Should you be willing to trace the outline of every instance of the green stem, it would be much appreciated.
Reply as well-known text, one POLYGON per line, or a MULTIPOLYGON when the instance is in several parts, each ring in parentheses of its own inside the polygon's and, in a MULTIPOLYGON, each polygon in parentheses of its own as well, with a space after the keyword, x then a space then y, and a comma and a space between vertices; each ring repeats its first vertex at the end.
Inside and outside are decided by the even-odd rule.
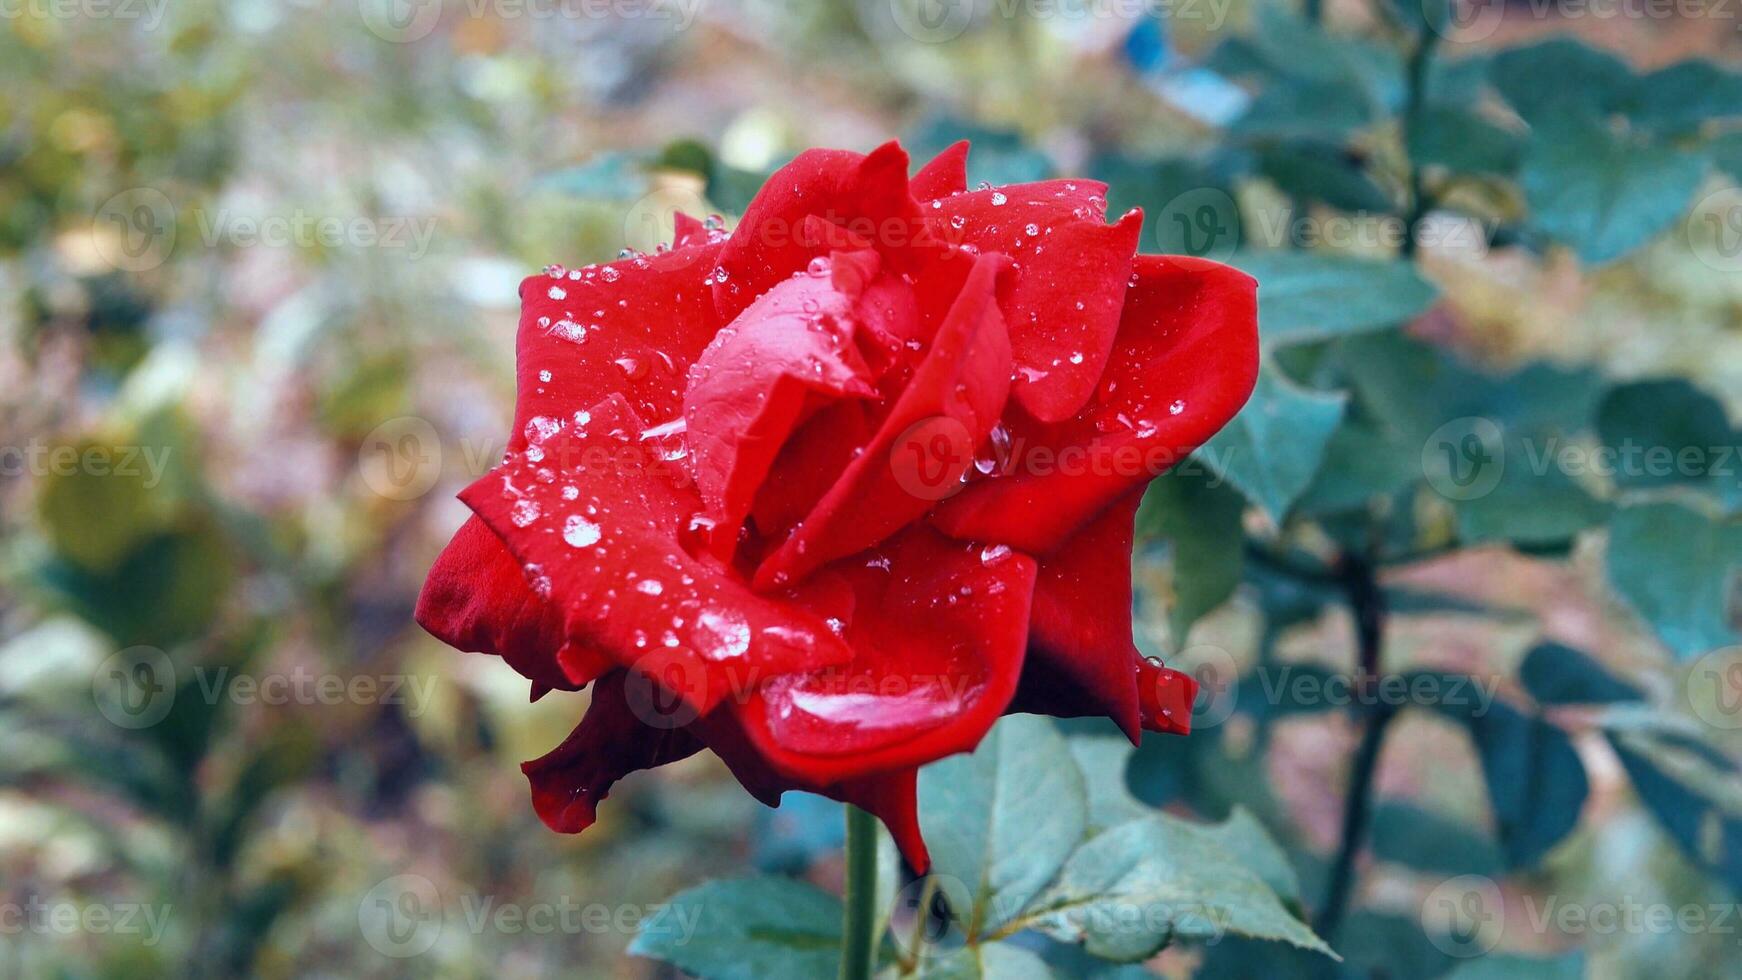
MULTIPOLYGON (((1363 696, 1354 707, 1364 724, 1362 738, 1353 760, 1345 798, 1339 845, 1314 925, 1318 934, 1333 943, 1349 908, 1356 882, 1356 860, 1366 838, 1372 805, 1374 782, 1385 734, 1395 715, 1395 708, 1363 696)), ((1358 663, 1355 675, 1356 689, 1365 695, 1375 691, 1382 678, 1382 651, 1386 612, 1384 593, 1379 586, 1374 565, 1364 557, 1344 555, 1340 569, 1348 599, 1355 618, 1358 663)))
POLYGON ((873 972, 876 935, 877 821, 870 813, 849 804, 846 808, 846 835, 845 846, 846 868, 842 955, 839 977, 843 980, 869 980, 873 972))
MULTIPOLYGON (((1432 27, 1425 27, 1410 54, 1407 69, 1407 92, 1403 118, 1404 149, 1407 157, 1424 122, 1429 72, 1440 36, 1432 27)), ((1409 164, 1409 209, 1406 217, 1405 238, 1402 251, 1405 257, 1413 257, 1418 247, 1418 225, 1431 210, 1432 202, 1425 188, 1420 165, 1411 158, 1409 164)))

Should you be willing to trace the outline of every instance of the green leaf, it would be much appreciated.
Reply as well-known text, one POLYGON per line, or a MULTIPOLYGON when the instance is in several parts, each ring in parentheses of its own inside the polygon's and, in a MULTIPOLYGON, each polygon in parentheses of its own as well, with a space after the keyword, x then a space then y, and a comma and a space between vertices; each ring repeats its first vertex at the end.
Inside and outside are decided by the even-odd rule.
POLYGON ((1616 260, 1656 237, 1682 215, 1705 173, 1701 157, 1665 146, 1642 144, 1615 135, 1603 120, 1570 115, 1537 123, 1520 173, 1520 184, 1531 208, 1533 224, 1551 237, 1573 247, 1584 260, 1598 264, 1616 260))
POLYGON ((1130 793, 1127 783, 1127 767, 1134 748, 1125 738, 1115 736, 1084 735, 1068 738, 1069 748, 1082 775, 1087 794, 1087 835, 1092 836, 1112 827, 1149 815, 1153 811, 1130 793))
POLYGON ((1304 138, 1344 135, 1363 128, 1375 121, 1376 115, 1366 103, 1358 87, 1344 83, 1280 81, 1265 89, 1252 103, 1246 112, 1228 128, 1231 135, 1252 140, 1304 138))
POLYGON ((1659 69, 1638 79, 1624 109, 1636 127, 1670 135, 1696 130, 1708 121, 1742 115, 1742 74, 1724 70, 1706 60, 1690 59, 1659 69))
POLYGON ((1488 121, 1478 114, 1460 106, 1432 104, 1425 109, 1421 124, 1411 132, 1409 154, 1416 164, 1439 165, 1460 173, 1510 175, 1518 169, 1524 143, 1520 137, 1488 121))
POLYGON ((1498 845, 1490 836, 1435 812, 1410 803, 1387 800, 1375 806, 1369 836, 1370 850, 1376 860, 1401 864, 1414 869, 1450 876, 1465 875, 1499 876, 1504 871, 1504 857, 1498 845))
POLYGON ((1593 659, 1580 651, 1557 643, 1541 643, 1528 651, 1520 666, 1519 679, 1534 700, 1543 705, 1602 705, 1643 701, 1645 692, 1616 678, 1593 659))
POLYGON ((1197 473, 1176 469, 1153 481, 1145 493, 1137 522, 1142 536, 1166 541, 1172 552, 1173 592, 1168 618, 1175 646, 1182 645, 1192 624, 1225 602, 1238 586, 1242 568, 1242 516, 1245 504, 1240 494, 1197 473))
POLYGON ((1738 641, 1734 602, 1742 565, 1742 523, 1717 521, 1677 503, 1652 503, 1620 508, 1611 523, 1606 565, 1610 583, 1677 657, 1691 657, 1738 641))
POLYGON ((1551 958, 1504 955, 1489 955, 1463 965, 1448 975, 1448 980, 1581 980, 1585 975, 1585 956, 1581 951, 1551 958))
POLYGON ((1204 828, 1227 852, 1238 856, 1244 865, 1253 872, 1280 898, 1291 905, 1300 902, 1300 883, 1286 853, 1269 834, 1255 816, 1244 807, 1236 806, 1224 822, 1204 828))
POLYGON ((1250 500, 1264 509, 1279 524, 1295 499, 1307 487, 1317 471, 1327 443, 1343 414, 1346 395, 1314 392, 1299 387, 1267 364, 1261 367, 1255 391, 1240 413, 1195 455, 1214 472, 1230 481, 1250 500))
POLYGON ((1390 496, 1422 477, 1419 446, 1408 442, 1392 428, 1365 419, 1345 418, 1328 442, 1322 463, 1312 482, 1296 503, 1297 512, 1310 516, 1365 509, 1374 498, 1390 496))
POLYGON ((1597 425, 1605 449, 1613 455, 1610 467, 1616 485, 1623 489, 1649 490, 1673 486, 1692 486, 1712 493, 1730 509, 1742 507, 1742 482, 1736 478, 1740 461, 1731 458, 1742 445, 1742 431, 1731 427, 1722 403, 1683 379, 1660 379, 1620 385, 1609 391, 1599 406, 1597 425))
POLYGON ((1742 893, 1742 793, 1737 764, 1714 748, 1649 716, 1621 718, 1605 732, 1640 798, 1685 855, 1734 890, 1742 893))
POLYGON ((1490 80, 1519 115, 1534 126, 1573 115, 1599 120, 1618 108, 1633 90, 1634 80, 1631 70, 1618 57, 1564 37, 1532 45, 1504 50, 1496 54, 1490 66, 1490 80))
POLYGON ((1534 713, 1528 713, 1496 699, 1485 707, 1475 699, 1436 702, 1434 708, 1447 717, 1462 722, 1469 731, 1481 762, 1501 846, 1510 868, 1532 867, 1574 828, 1589 788, 1583 765, 1566 732, 1534 713))
POLYGON ((772 876, 706 882, 672 897, 664 907, 645 921, 628 950, 634 955, 661 960, 707 980, 798 980, 835 975, 840 959, 842 905, 838 898, 800 881, 772 876))
POLYGON ((1053 887, 1040 897, 1030 921, 1035 928, 1062 941, 1083 943, 1090 954, 1124 963, 1145 959, 1176 938, 1210 940, 1228 934, 1285 941, 1302 948, 1335 955, 1309 928, 1286 910, 1274 892, 1221 845, 1213 832, 1167 815, 1157 815, 1118 826, 1089 840, 1070 858, 1053 887))
POLYGON ((1322 202, 1336 208, 1350 212, 1389 213, 1395 208, 1392 199, 1339 146, 1318 140, 1305 139, 1271 143, 1258 151, 1259 171, 1287 195, 1322 202))
POLYGON ((964 946, 941 957, 924 960, 915 975, 920 980, 1028 980, 1049 980, 1055 975, 1040 957, 1025 949, 1007 943, 997 942, 964 946))
POLYGON ((1109 212, 1122 213, 1134 207, 1143 209, 1145 216, 1145 250, 1166 254, 1185 254, 1221 260, 1231 255, 1244 238, 1242 219, 1230 180, 1209 163, 1185 158, 1171 158, 1149 161, 1116 155, 1103 155, 1090 161, 1090 174, 1108 184, 1109 212))
POLYGON ((993 932, 1019 913, 1048 883, 1084 835, 1087 824, 1087 799, 1083 780, 1063 737, 1046 716, 1016 715, 1001 720, 972 753, 948 758, 921 769, 919 781, 920 820, 933 857, 932 873, 957 879, 967 887, 969 907, 953 909, 965 919, 969 939, 993 932))
POLYGON ((1394 327, 1423 313, 1435 299, 1436 289, 1407 262, 1366 260, 1345 256, 1283 251, 1242 252, 1230 261, 1259 282, 1259 319, 1261 338, 1270 346, 1293 344, 1394 327))
POLYGON ((1566 471, 1552 463, 1535 440, 1528 441, 1511 432, 1504 445, 1503 469, 1491 491, 1456 502, 1458 534, 1466 542, 1506 541, 1534 549, 1568 543, 1577 533, 1599 525, 1610 515, 1610 505, 1595 498, 1566 471))

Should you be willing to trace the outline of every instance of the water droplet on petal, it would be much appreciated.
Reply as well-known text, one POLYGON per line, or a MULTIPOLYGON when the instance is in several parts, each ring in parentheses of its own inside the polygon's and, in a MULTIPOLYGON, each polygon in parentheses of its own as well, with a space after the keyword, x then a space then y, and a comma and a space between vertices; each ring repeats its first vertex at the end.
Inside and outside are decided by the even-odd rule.
POLYGON ((601 537, 601 530, 598 525, 578 515, 570 515, 564 521, 563 536, 566 543, 575 548, 587 547, 598 542, 601 537))

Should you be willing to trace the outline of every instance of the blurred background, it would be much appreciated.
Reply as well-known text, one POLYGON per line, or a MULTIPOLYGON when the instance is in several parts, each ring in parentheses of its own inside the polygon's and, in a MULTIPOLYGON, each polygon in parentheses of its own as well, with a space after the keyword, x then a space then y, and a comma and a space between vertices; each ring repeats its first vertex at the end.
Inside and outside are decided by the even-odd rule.
MULTIPOLYGON (((652 903, 705 878, 763 868, 839 888, 840 809, 811 798, 763 810, 708 756, 628 779, 583 837, 551 834, 535 819, 518 765, 559 743, 585 707, 584 692, 528 701, 528 685, 499 661, 446 649, 410 622, 423 573, 467 513, 452 495, 498 459, 511 417, 517 280, 547 263, 583 264, 668 240, 672 210, 733 217, 772 169, 809 145, 867 149, 897 135, 920 160, 960 137, 974 140, 969 180, 1005 183, 1076 174, 1110 181, 1113 209, 1146 208, 1144 251, 1197 253, 1252 268, 1265 285, 1266 383, 1234 436, 1254 451, 1157 484, 1138 551, 1140 645, 1206 682, 1193 737, 1149 740, 1127 776, 1143 800, 1216 820, 1243 805, 1286 847, 1315 920, 1336 905, 1347 976, 1433 977, 1508 953, 1552 958, 1566 976, 1742 976, 1742 787, 1734 761, 1742 715, 1737 569, 1742 560, 1742 193, 1741 10, 1717 0, 1645 3, 1315 1, 1262 8, 1251 0, 230 0, 8 0, 0 14, 0 976, 675 977, 624 950, 652 903), (1389 709, 1347 697, 1374 609, 1389 610, 1372 672, 1462 677, 1501 706, 1460 713, 1413 689, 1389 709), (1668 470, 1602 464, 1598 447, 1670 450, 1668 470), (1345 847, 1344 812, 1357 796, 1373 803, 1361 840, 1345 847), (1470 884, 1505 908, 1468 908, 1470 884)), ((1141 970, 1174 977, 1294 975, 1234 940, 1168 950, 1141 970)))

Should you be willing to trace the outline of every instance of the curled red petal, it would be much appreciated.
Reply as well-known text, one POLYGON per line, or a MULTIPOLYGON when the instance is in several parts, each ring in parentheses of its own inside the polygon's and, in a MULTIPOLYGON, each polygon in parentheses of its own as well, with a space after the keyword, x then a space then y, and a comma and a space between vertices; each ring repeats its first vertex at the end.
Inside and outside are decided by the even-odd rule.
POLYGON ((733 541, 761 483, 788 437, 810 415, 832 400, 875 397, 871 374, 854 344, 860 320, 857 306, 878 265, 874 251, 836 255, 832 274, 802 275, 777 284, 728 325, 697 361, 683 402, 690 467, 701 495, 722 527, 721 538, 733 541))
POLYGON ((947 147, 918 171, 910 182, 911 193, 918 200, 925 201, 963 192, 966 188, 966 165, 970 144, 968 140, 960 140, 947 147))
POLYGON ((1049 181, 978 190, 942 198, 923 210, 930 226, 945 240, 1011 256, 1016 268, 1009 304, 1011 345, 1017 372, 1011 395, 1024 409, 1044 423, 1068 419, 1090 398, 1107 362, 1120 317, 1141 228, 1141 214, 1133 211, 1112 226, 1104 224, 1105 186, 1092 181, 1049 181))
POLYGON ((1108 716, 1136 743, 1142 723, 1137 669, 1142 659, 1133 642, 1131 563, 1135 514, 1142 496, 1142 489, 1128 493, 1073 536, 1062 547, 1040 559, 1030 620, 1029 647, 1022 683, 1011 710, 1049 714, 1060 717, 1108 716))
POLYGON ((1137 685, 1144 729, 1170 734, 1190 734, 1192 714, 1199 684, 1191 675, 1141 659, 1137 666, 1137 685))
POLYGON ((785 598, 755 594, 701 548, 694 555, 682 545, 688 527, 703 505, 693 488, 676 481, 683 471, 667 462, 627 403, 616 395, 556 427, 462 492, 461 498, 495 531, 518 559, 535 592, 562 608, 566 635, 583 639, 620 663, 659 677, 693 712, 705 712, 724 699, 764 678, 845 661, 846 646, 818 619, 785 598))
POLYGON ((680 211, 673 214, 674 224, 674 235, 673 248, 680 249, 689 246, 707 244, 710 240, 709 231, 703 221, 680 211))
POLYGON ((918 518, 958 485, 961 475, 972 462, 972 454, 996 424, 1009 394, 1010 347, 996 297, 998 277, 1008 263, 1002 256, 975 257, 929 349, 870 441, 790 536, 757 569, 754 582, 762 590, 798 580, 815 568, 878 543, 918 518))
POLYGON ((1113 352, 1097 396, 1070 420, 1050 426, 1014 414, 1010 420, 1011 453, 1003 476, 976 482, 938 507, 932 521, 950 534, 969 540, 998 540, 1034 554, 1046 554, 1059 546, 1077 529, 1132 488, 1141 486, 1190 454, 1234 416, 1252 392, 1258 365, 1256 284, 1249 276, 1226 265, 1189 257, 1139 256, 1113 352))
POLYGON ((612 785, 627 774, 686 758, 703 748, 701 742, 686 730, 677 727, 661 728, 648 725, 636 712, 631 698, 626 696, 626 671, 618 670, 603 677, 593 688, 591 700, 582 721, 558 747, 540 758, 523 763, 522 770, 529 780, 535 810, 545 825, 561 833, 579 833, 595 823, 598 803, 606 798, 612 785))
POLYGON ((1035 574, 1034 560, 1005 547, 956 543, 918 524, 876 550, 831 565, 827 573, 846 577, 857 598, 844 636, 853 649, 852 662, 810 672, 772 678, 732 708, 757 753, 782 775, 818 785, 921 765, 952 753, 971 750, 1009 703, 1021 674, 1035 574))
POLYGON ((807 218, 816 217, 841 226, 860 240, 886 241, 899 248, 911 244, 921 226, 918 206, 908 191, 906 152, 893 140, 866 154, 837 150, 809 149, 772 175, 746 209, 720 255, 713 290, 722 319, 733 319, 761 294, 806 265, 810 258, 842 242, 815 242, 806 234, 807 218))
POLYGON ((468 519, 438 557, 425 580, 415 611, 415 620, 436 638, 462 651, 486 653, 502 657, 516 671, 545 688, 573 690, 584 685, 597 675, 596 663, 577 651, 570 654, 571 668, 565 670, 558 652, 568 644, 560 610, 538 597, 527 584, 519 564, 487 525, 474 516, 468 519))

